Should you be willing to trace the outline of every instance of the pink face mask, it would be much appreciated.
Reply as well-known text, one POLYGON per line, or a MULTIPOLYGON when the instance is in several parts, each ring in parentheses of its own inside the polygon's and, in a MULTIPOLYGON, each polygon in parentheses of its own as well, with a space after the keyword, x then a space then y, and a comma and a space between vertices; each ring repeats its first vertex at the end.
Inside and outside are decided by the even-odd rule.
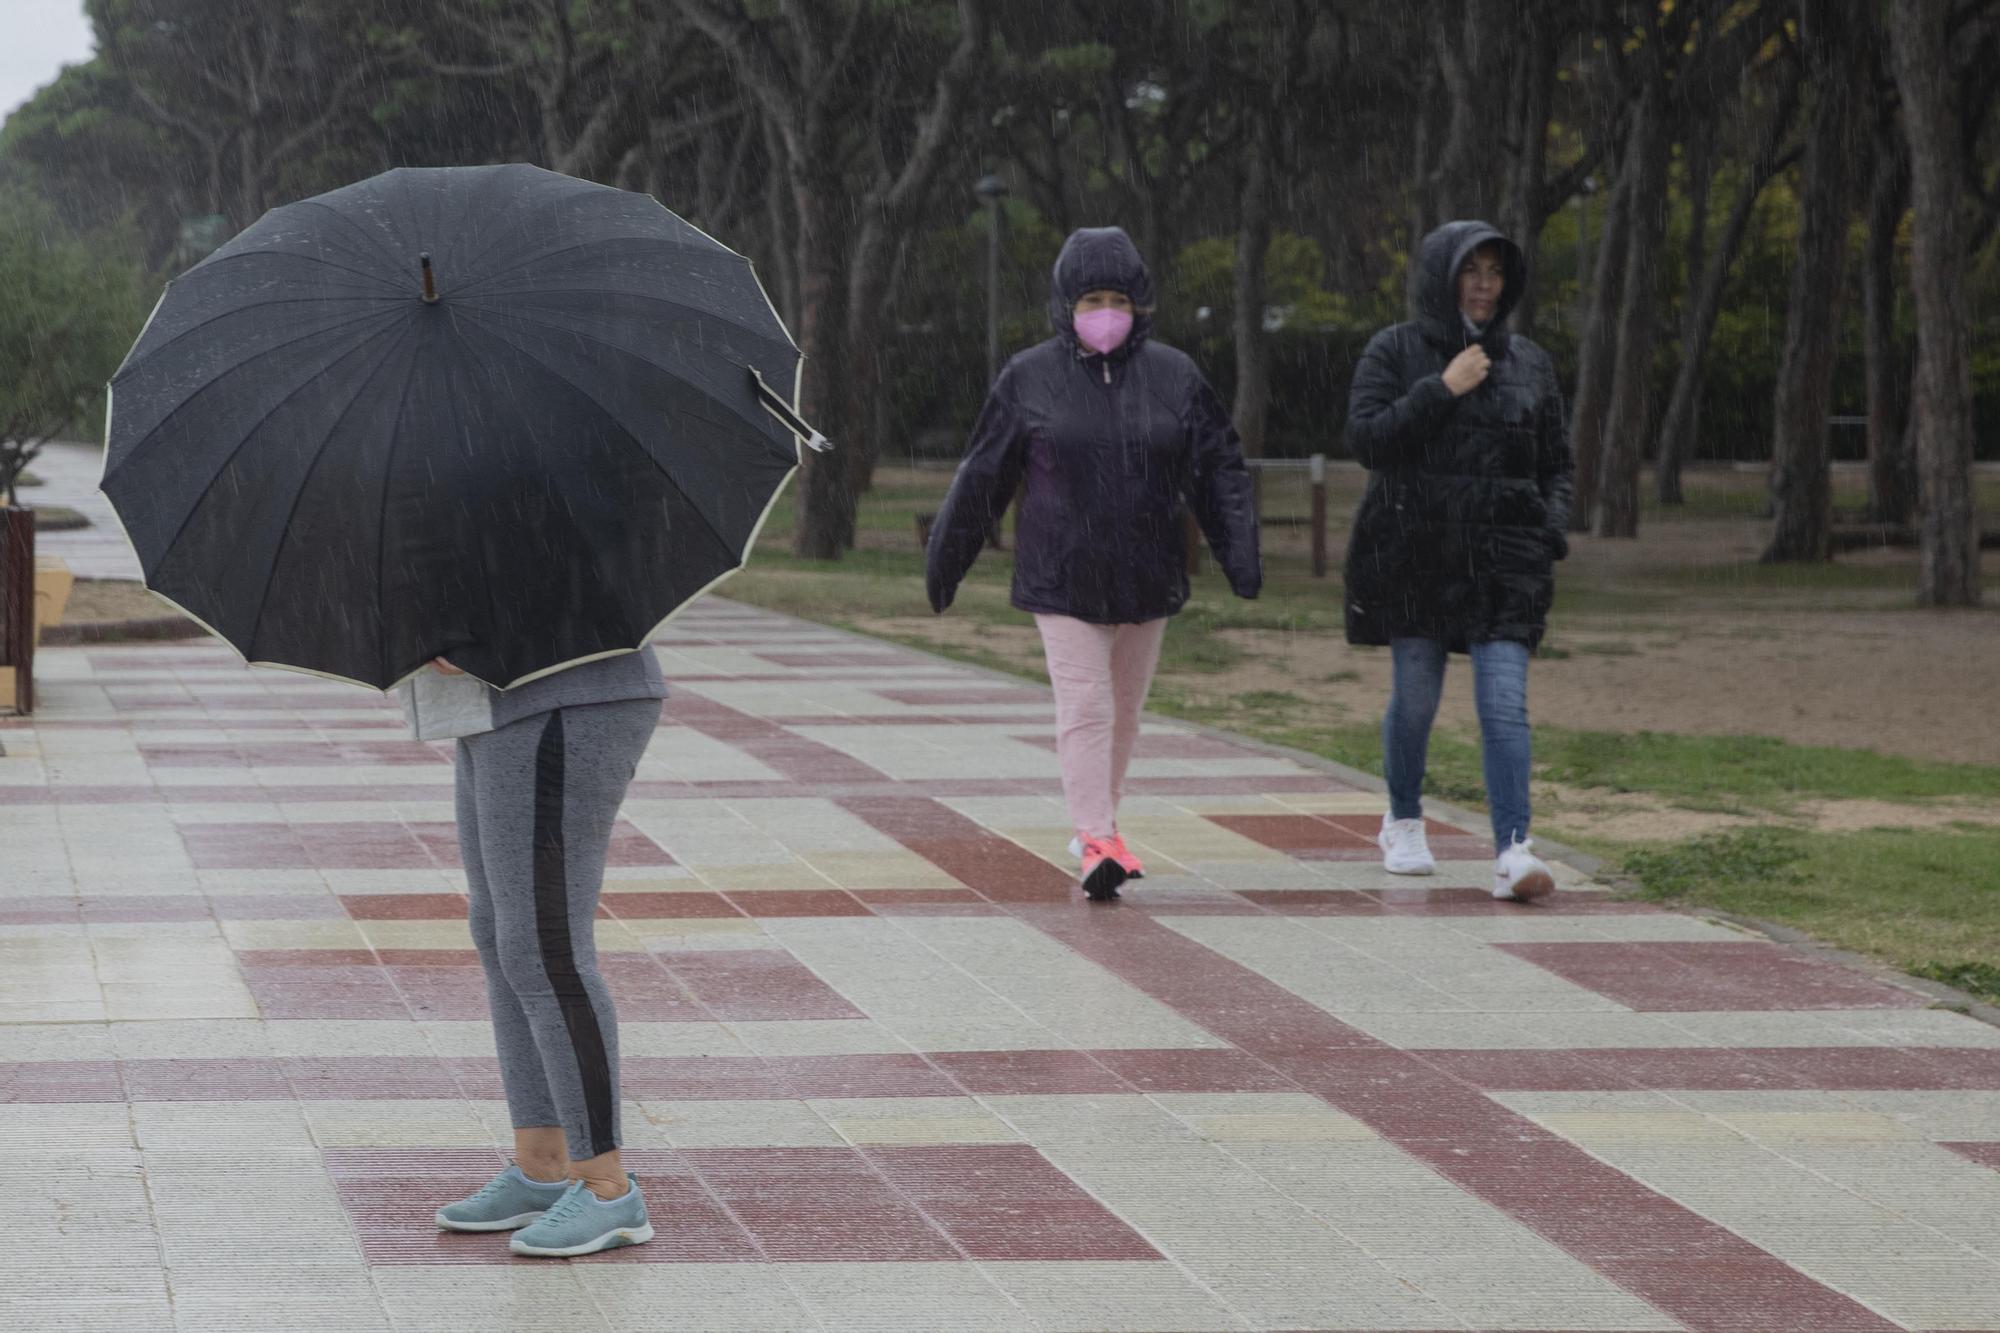
POLYGON ((1080 343, 1097 353, 1108 354, 1124 343, 1130 335, 1134 320, 1132 312, 1111 308, 1100 308, 1074 315, 1074 328, 1080 343))

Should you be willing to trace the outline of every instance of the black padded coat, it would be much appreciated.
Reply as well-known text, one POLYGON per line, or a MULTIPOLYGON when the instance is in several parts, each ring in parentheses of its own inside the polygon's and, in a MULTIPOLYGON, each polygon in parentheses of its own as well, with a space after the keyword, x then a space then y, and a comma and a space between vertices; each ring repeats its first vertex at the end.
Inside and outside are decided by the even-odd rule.
POLYGON ((1535 647, 1543 636, 1553 595, 1553 561, 1566 555, 1573 468, 1561 396, 1550 359, 1533 341, 1506 333, 1505 321, 1528 279, 1520 249, 1483 221, 1449 222, 1424 238, 1414 318, 1375 334, 1355 370, 1346 425, 1347 446, 1370 473, 1346 556, 1346 632, 1351 644, 1385 644, 1395 637, 1433 638, 1462 653, 1473 643, 1503 639, 1535 647), (1473 392, 1455 400, 1441 378, 1446 365, 1474 339, 1458 310, 1456 275, 1469 254, 1490 241, 1503 251, 1507 278, 1498 308, 1479 338, 1493 361, 1488 378, 1473 392))
POLYGON ((1013 357, 1002 370, 972 431, 966 453, 934 524, 927 551, 927 591, 933 610, 944 611, 1024 477, 1025 486, 1016 544, 1011 603, 1023 611, 1063 615, 1098 624, 1136 623, 1173 615, 1189 597, 1181 509, 1190 505, 1235 594, 1254 598, 1262 585, 1258 533, 1250 479, 1229 414, 1187 355, 1150 340, 1152 283, 1142 259, 1122 229, 1079 230, 1068 239, 1055 265, 1049 310, 1057 335, 1013 357), (1073 335, 1071 313, 1078 296, 1096 289, 1120 290, 1140 308, 1128 340, 1106 356, 1090 352, 1073 335))

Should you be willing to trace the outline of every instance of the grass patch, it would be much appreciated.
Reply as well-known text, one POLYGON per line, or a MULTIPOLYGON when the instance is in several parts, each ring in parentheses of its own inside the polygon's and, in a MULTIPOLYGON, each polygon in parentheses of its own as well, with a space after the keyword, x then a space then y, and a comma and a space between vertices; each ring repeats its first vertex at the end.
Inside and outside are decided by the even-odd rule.
POLYGON ((1969 962, 1953 964, 1930 962, 1909 969, 1913 975, 1942 983, 1976 996, 1991 1003, 2000 1004, 2000 968, 1984 962, 1969 962))
POLYGON ((1907 802, 1954 797, 2000 797, 2000 766, 1927 762, 1856 749, 1794 745, 1771 737, 1683 735, 1651 732, 1623 733, 1536 728, 1537 776, 1572 786, 1651 794, 1689 809, 1786 811, 1804 799, 1866 799, 1907 802))
POLYGON ((2000 1001, 2000 970, 1987 960, 2000 957, 2000 829, 1953 833, 1892 829, 1830 834, 1787 829, 1757 828, 1705 836, 1681 845, 1626 847, 1618 858, 1637 881, 1642 896, 1679 905, 1717 909, 1798 928, 1827 943, 1879 957, 1907 971, 2000 1001))

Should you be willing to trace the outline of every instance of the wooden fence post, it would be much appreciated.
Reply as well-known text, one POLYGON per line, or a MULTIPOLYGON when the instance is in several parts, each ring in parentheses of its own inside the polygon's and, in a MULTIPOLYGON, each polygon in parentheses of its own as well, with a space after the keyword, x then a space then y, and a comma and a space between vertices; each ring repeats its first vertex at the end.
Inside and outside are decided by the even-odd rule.
POLYGON ((35 510, 19 507, 0 507, 0 663, 14 668, 14 707, 21 715, 31 714, 34 706, 33 663, 35 644, 35 510))

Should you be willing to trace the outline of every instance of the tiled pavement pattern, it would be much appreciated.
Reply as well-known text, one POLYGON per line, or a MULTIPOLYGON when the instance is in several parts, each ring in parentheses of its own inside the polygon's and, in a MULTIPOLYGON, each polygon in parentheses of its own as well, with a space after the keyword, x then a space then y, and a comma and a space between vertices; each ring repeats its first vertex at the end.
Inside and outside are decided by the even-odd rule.
POLYGON ((1280 1329, 1826 1330, 2000 1329, 2000 1032, 1899 989, 1695 919, 1616 902, 1572 874, 1547 906, 1491 903, 1483 838, 1438 826, 1442 874, 1426 885, 1384 878, 1370 841, 1380 799, 1279 757, 1162 724, 1141 739, 1126 821, 1152 872, 1118 907, 1088 907, 1073 894, 1044 692, 714 600, 678 620, 657 647, 675 691, 620 823, 598 935, 625 1018, 627 1129, 660 1234, 655 1244, 569 1264, 510 1260, 497 1237, 439 1235, 429 1212, 495 1170, 508 1133, 463 914, 446 747, 409 742, 381 700, 303 676, 248 671, 210 644, 48 651, 43 715, 0 725, 0 1326, 25 1329, 1280 1329))

